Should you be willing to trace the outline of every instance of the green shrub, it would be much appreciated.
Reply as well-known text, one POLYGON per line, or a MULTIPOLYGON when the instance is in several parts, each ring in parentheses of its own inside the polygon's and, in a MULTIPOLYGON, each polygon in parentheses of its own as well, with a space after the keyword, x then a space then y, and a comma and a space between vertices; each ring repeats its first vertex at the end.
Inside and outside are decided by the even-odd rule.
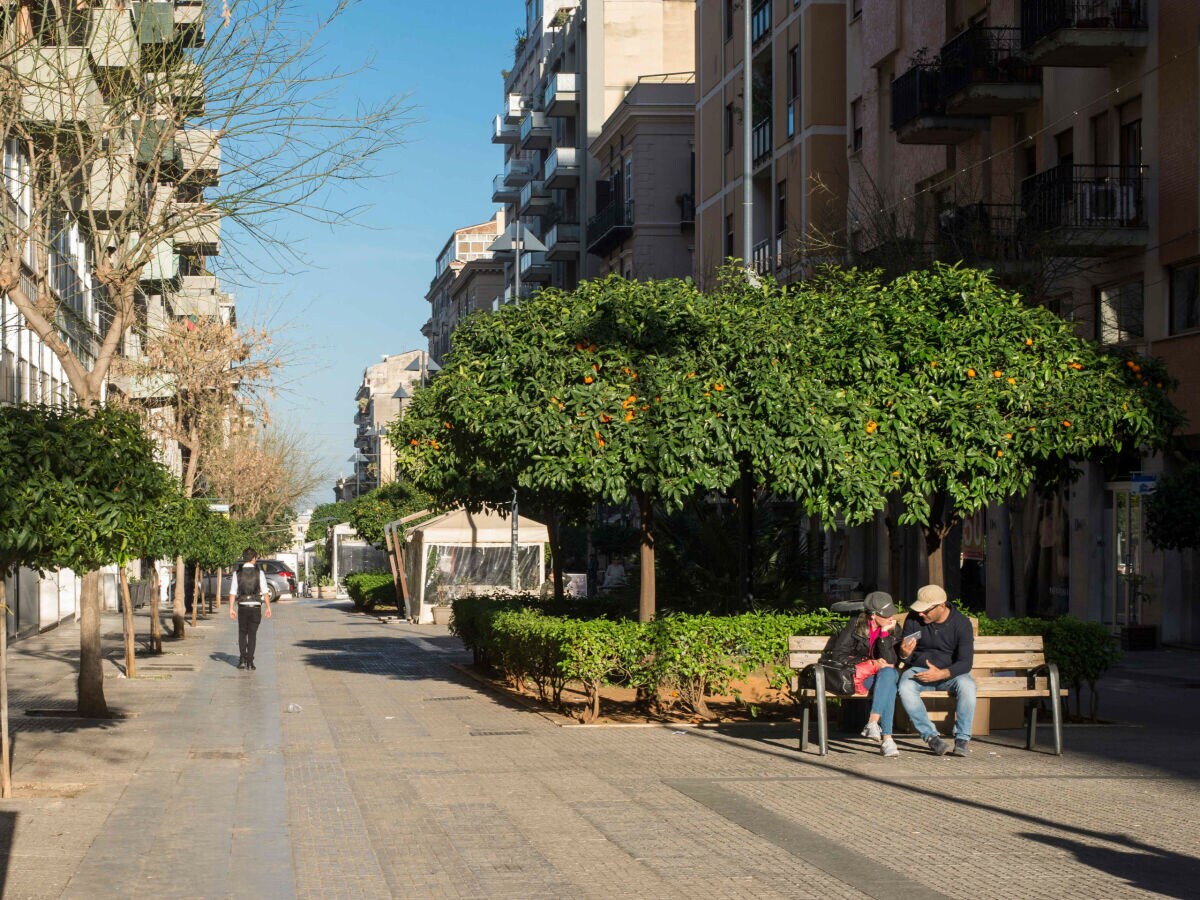
POLYGON ((396 597, 393 577, 390 571, 366 571, 348 574, 344 580, 348 594, 357 608, 370 611, 378 604, 392 605, 396 604, 396 597))
POLYGON ((1090 717, 1094 720, 1097 714, 1098 704, 1097 682, 1109 668, 1119 662, 1122 656, 1114 636, 1100 622, 1082 621, 1070 616, 1063 616, 1049 622, 1045 635, 1046 657, 1057 664, 1063 684, 1071 689, 1075 697, 1076 714, 1081 714, 1081 688, 1085 682, 1090 690, 1090 717))

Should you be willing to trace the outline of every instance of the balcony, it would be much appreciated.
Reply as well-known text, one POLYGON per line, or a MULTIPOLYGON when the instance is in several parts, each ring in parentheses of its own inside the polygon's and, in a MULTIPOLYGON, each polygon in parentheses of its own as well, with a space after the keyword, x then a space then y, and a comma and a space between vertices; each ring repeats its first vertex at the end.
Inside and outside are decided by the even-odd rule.
POLYGON ((925 145, 956 145, 978 133, 990 129, 990 116, 956 116, 947 114, 944 103, 940 68, 927 64, 918 64, 893 80, 891 86, 891 126, 899 143, 925 145))
POLYGON ((518 204, 518 211, 520 216, 533 215, 540 215, 551 206, 551 198, 542 181, 538 180, 526 183, 521 189, 518 204))
POLYGON ((580 170, 578 149, 569 147, 558 147, 553 150, 546 160, 543 178, 547 189, 562 189, 576 187, 579 182, 580 170))
POLYGON ((24 45, 9 52, 6 68, 11 68, 21 87, 17 117, 21 122, 39 127, 88 126, 96 119, 104 100, 88 62, 88 51, 81 47, 40 47, 24 45))
POLYGON ((165 373, 146 376, 123 374, 110 375, 108 383, 128 399, 145 401, 168 400, 176 395, 174 374, 165 373))
POLYGON ((203 0, 175 0, 174 20, 177 38, 184 47, 197 48, 204 46, 206 37, 203 0))
POLYGON ((937 258, 943 261, 993 269, 1001 273, 1036 263, 1037 247, 1029 240, 1023 210, 1018 204, 973 203, 951 207, 942 211, 938 216, 936 250, 937 258))
POLYGON ((596 255, 604 255, 623 242, 632 234, 634 223, 634 204, 632 200, 621 202, 613 202, 588 220, 586 232, 588 253, 596 255))
POLYGON ((142 2, 134 6, 133 10, 139 42, 144 45, 166 44, 173 38, 175 14, 172 3, 167 0, 153 0, 153 2, 142 2))
POLYGON ((760 166, 770 162, 773 150, 772 139, 772 120, 769 114, 753 126, 752 133, 752 155, 753 167, 757 169, 760 166))
POLYGON ((214 318, 219 317, 221 307, 229 297, 220 290, 217 277, 212 275, 182 276, 178 290, 169 297, 175 317, 194 316, 214 318))
POLYGON ((90 176, 87 181, 86 190, 81 191, 73 200, 73 211, 86 222, 103 225, 108 220, 123 213, 126 207, 128 195, 134 184, 134 165, 130 155, 114 155, 93 161, 90 165, 90 176))
POLYGON ((676 200, 680 207, 680 223, 681 231, 694 228, 696 211, 694 193, 687 193, 678 196, 676 200))
POLYGON ((1024 179, 1021 188, 1022 204, 1028 229, 1040 243, 1060 256, 1090 257, 1107 255, 1116 250, 1144 247, 1148 240, 1145 202, 1147 168, 1143 166, 1061 165, 1024 179))
POLYGON ((572 223, 560 222, 551 227, 546 236, 545 243, 547 248, 546 255, 549 260, 556 261, 568 261, 576 259, 580 254, 581 230, 578 223, 572 223))
POLYGON ((551 141, 551 129, 547 123, 545 113, 536 111, 529 111, 521 122, 518 146, 523 151, 549 148, 551 141))
POLYGON ((221 146, 218 132, 210 129, 185 129, 176 132, 175 139, 177 144, 179 163, 184 181, 214 186, 219 180, 219 172, 221 157, 221 146))
POLYGON ((770 36, 772 28, 772 5, 771 0, 756 0, 751 12, 751 40, 755 49, 770 36))
POLYGON ((519 128, 515 125, 508 124, 502 115, 497 115, 493 121, 492 127, 491 142, 495 144, 502 144, 511 145, 517 142, 519 135, 519 128))
POLYGON ((1021 43, 1027 57, 1035 65, 1055 67, 1104 67, 1121 58, 1143 50, 1149 46, 1149 35, 1147 9, 1148 0, 1023 0, 1021 8, 1021 43))
MULTIPOLYGON (((173 282, 179 277, 180 257, 170 240, 160 242, 156 245, 149 263, 143 268, 140 279, 144 282, 173 282)), ((136 234, 132 242, 137 243, 136 234)))
POLYGON ((546 257, 546 253, 542 251, 534 251, 532 252, 525 252, 521 255, 520 266, 520 273, 522 280, 529 283, 536 282, 544 283, 549 281, 551 276, 551 266, 546 257))
POLYGON ((774 243, 769 239, 761 241, 754 245, 751 255, 751 268, 760 275, 770 274, 773 269, 774 256, 772 252, 774 243))
POLYGON ((173 61, 170 67, 165 71, 147 74, 148 85, 161 112, 185 119, 202 115, 205 109, 206 93, 203 70, 199 64, 187 59, 173 61))
POLYGON ((546 115, 552 117, 571 117, 578 114, 577 76, 573 73, 565 73, 559 72, 550 76, 544 95, 544 107, 546 115))
POLYGON ((518 188, 529 181, 534 177, 534 163, 530 160, 509 157, 506 163, 503 177, 505 185, 518 188))
POLYGON ((173 221, 174 232, 173 238, 176 248, 182 252, 204 255, 220 255, 221 215, 207 203, 201 202, 176 202, 174 206, 173 221))
POLYGON ((105 7, 90 9, 91 22, 87 47, 93 66, 100 69, 123 69, 136 65, 140 57, 140 46, 131 8, 105 7))
POLYGON ((501 174, 496 176, 493 180, 493 185, 492 202, 500 204, 515 203, 519 198, 520 191, 518 187, 508 185, 505 180, 505 176, 501 174))
POLYGON ((940 92, 947 113, 953 115, 988 116, 1010 115, 1039 102, 1042 96, 1041 71, 1025 59, 1021 51, 1019 29, 972 26, 944 45, 939 56, 940 92))
POLYGON ((174 124, 165 118, 135 120, 131 122, 132 138, 136 148, 136 160, 138 164, 158 170, 176 162, 178 155, 177 133, 174 124))
POLYGON ((519 125, 524 117, 526 112, 526 108, 523 95, 515 93, 509 93, 506 98, 506 104, 504 114, 504 119, 506 124, 519 125))

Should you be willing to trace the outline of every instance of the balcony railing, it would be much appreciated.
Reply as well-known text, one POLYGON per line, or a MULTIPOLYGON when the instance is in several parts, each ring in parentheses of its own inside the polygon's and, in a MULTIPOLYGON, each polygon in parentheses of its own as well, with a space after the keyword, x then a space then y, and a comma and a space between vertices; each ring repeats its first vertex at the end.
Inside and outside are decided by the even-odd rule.
POLYGON ((941 111, 940 71, 931 65, 923 64, 914 66, 893 80, 891 87, 891 128, 898 131, 904 126, 924 115, 932 115, 941 111))
POLYGON ((773 149, 772 142, 772 118, 768 115, 755 124, 752 130, 752 162, 755 167, 769 161, 773 149))
POLYGON ((589 219, 586 229, 589 253, 601 255, 628 238, 634 224, 634 202, 630 199, 623 202, 613 202, 589 219))
POLYGON ((977 264, 1015 263, 1032 258, 1031 249, 1025 235, 1026 227, 1022 208, 1015 204, 972 203, 945 209, 938 215, 937 232, 937 256, 944 261, 977 264))
POLYGON ((521 122, 519 139, 519 143, 522 149, 534 149, 549 146, 551 132, 544 113, 539 111, 529 111, 521 122))
POLYGON ((680 221, 682 226, 689 226, 694 224, 696 211, 694 194, 690 193, 680 195, 677 199, 680 207, 680 221))
POLYGON ((576 148, 570 147, 557 147, 547 157, 544 169, 543 176, 547 188, 554 189, 569 187, 576 183, 580 174, 579 154, 576 148))
POLYGON ((510 157, 506 162, 504 176, 504 183, 509 186, 518 187, 532 179, 534 175, 534 163, 530 160, 510 157))
POLYGON ((772 5, 771 0, 757 0, 751 11, 751 36, 753 45, 757 45, 770 35, 772 26, 772 5))
POLYGON ((1116 229, 1145 227, 1145 192, 1147 168, 1142 166, 1096 165, 1061 165, 1026 178, 1021 186, 1022 202, 1028 226, 1033 230, 1062 229, 1116 229))
POLYGON ((1147 0, 1023 0, 1021 7, 1021 43, 1024 48, 1031 47, 1043 38, 1065 28, 1100 31, 1117 30, 1144 30, 1148 28, 1147 0))
POLYGON ((507 144, 515 144, 518 138, 518 127, 507 123, 502 115, 498 115, 493 118, 491 137, 492 143, 507 144))
POLYGON ((972 85, 1040 83, 1040 70, 1026 61, 1022 55, 1020 33, 1017 28, 972 26, 958 35, 942 47, 939 59, 941 74, 939 89, 942 98, 949 98, 972 85))
POLYGON ((758 274, 769 274, 772 270, 773 259, 772 248, 773 242, 769 239, 765 239, 755 244, 752 250, 751 257, 751 266, 758 274))
POLYGON ((544 94, 544 105, 547 115, 554 116, 564 116, 573 114, 577 106, 577 76, 573 73, 558 72, 550 76, 544 94))

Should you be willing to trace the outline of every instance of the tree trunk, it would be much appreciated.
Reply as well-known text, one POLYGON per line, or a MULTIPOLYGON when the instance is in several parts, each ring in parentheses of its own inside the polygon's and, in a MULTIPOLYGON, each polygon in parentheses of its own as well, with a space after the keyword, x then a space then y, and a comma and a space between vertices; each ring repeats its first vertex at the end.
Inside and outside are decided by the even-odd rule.
POLYGON ((215 610, 218 614, 220 611, 220 606, 222 598, 223 576, 223 571, 219 566, 216 573, 216 585, 215 610))
POLYGON ((739 595, 736 606, 745 609, 751 608, 754 594, 754 550, 755 528, 754 514, 755 486, 748 459, 743 459, 741 463, 741 472, 737 488, 737 503, 739 524, 738 563, 739 581, 739 595))
POLYGON ((196 563, 194 569, 194 586, 191 625, 194 629, 197 623, 197 616, 199 607, 203 600, 203 586, 201 568, 200 564, 196 563))
POLYGON ((639 622, 651 622, 656 614, 656 594, 654 557, 653 504, 644 492, 638 492, 637 496, 640 518, 640 573, 639 622))
POLYGON ((564 591, 562 567, 562 551, 561 530, 557 510, 547 508, 545 516, 551 553, 552 571, 554 582, 554 598, 557 603, 562 603, 564 598, 564 591))
POLYGON ((186 566, 182 556, 177 556, 175 562, 175 584, 172 605, 172 616, 173 638, 183 640, 186 636, 186 613, 185 590, 186 566))
POLYGON ((83 717, 108 718, 109 712, 104 694, 104 683, 102 662, 100 571, 90 571, 83 576, 80 599, 80 655, 77 685, 77 712, 83 717))
POLYGON ((929 583, 944 587, 945 580, 944 575, 942 539, 936 528, 926 526, 922 528, 925 544, 927 563, 927 575, 929 583))
POLYGON ((122 619, 126 674, 127 679, 136 677, 135 643, 135 632, 133 610, 128 583, 127 568, 124 564, 119 569, 119 576, 122 606, 122 619))
POLYGON ((159 599, 160 581, 157 560, 151 564, 150 587, 150 653, 159 656, 162 652, 162 625, 159 607, 159 599))
POLYGON ((7 626, 6 584, 7 572, 0 571, 0 614, 3 618, 3 628, 0 632, 0 799, 10 799, 12 795, 11 763, 10 754, 7 673, 7 645, 8 641, 7 626))

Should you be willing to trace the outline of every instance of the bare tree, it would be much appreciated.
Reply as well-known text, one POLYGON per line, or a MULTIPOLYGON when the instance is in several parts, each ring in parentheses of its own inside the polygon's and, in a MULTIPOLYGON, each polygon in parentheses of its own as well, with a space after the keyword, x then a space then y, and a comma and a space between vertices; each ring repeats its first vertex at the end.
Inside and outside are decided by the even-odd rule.
POLYGON ((297 504, 327 480, 327 475, 317 463, 302 434, 275 426, 243 428, 230 435, 222 445, 208 452, 202 474, 209 492, 226 500, 234 518, 254 519, 270 524, 283 524, 290 521, 297 504))
MULTIPOLYGON (((85 405, 101 404, 112 365, 147 299, 189 275, 207 273, 204 258, 220 253, 223 230, 287 259, 286 219, 298 216, 332 224, 348 221, 357 210, 343 189, 372 176, 383 156, 401 143, 406 108, 396 96, 369 107, 344 96, 357 69, 353 61, 326 59, 320 41, 351 3, 338 0, 323 19, 307 20, 299 0, 235 0, 132 4, 124 0, 17 0, 0 10, 0 135, 4 149, 4 188, 0 195, 0 284, 29 327, 58 358, 77 400, 85 405)), ((81 671, 100 673, 99 596, 91 590, 80 601, 92 626, 81 630, 81 671)))

